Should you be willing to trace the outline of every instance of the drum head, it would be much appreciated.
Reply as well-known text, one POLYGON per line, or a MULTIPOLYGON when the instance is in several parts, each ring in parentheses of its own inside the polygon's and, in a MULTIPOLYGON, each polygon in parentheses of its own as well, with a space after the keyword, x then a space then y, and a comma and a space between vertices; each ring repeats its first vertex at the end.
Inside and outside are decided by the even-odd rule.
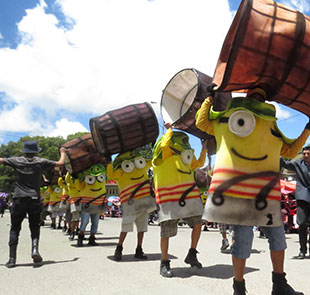
POLYGON ((161 114, 164 122, 169 122, 174 123, 182 117, 188 110, 191 106, 194 101, 197 94, 199 84, 196 71, 193 69, 184 69, 176 74, 170 81, 166 87, 163 92, 161 103, 161 114))

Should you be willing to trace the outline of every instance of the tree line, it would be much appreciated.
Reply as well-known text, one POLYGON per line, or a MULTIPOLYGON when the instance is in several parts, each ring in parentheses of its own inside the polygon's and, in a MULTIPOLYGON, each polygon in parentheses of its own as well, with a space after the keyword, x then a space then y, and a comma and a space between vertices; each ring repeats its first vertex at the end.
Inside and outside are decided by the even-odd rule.
MULTIPOLYGON (((73 139, 82 136, 88 132, 79 132, 71 135, 68 135, 66 139, 60 136, 56 137, 33 136, 35 137, 27 136, 22 137, 16 142, 11 141, 6 144, 2 144, 0 148, 0 157, 2 158, 15 157, 22 156, 21 150, 22 150, 26 141, 32 140, 37 141, 38 145, 43 149, 38 155, 40 157, 55 161, 59 160, 59 147, 69 141, 73 139)), ((15 178, 14 171, 11 167, 4 165, 0 165, 0 192, 5 192, 10 194, 14 191, 15 183, 15 178)))

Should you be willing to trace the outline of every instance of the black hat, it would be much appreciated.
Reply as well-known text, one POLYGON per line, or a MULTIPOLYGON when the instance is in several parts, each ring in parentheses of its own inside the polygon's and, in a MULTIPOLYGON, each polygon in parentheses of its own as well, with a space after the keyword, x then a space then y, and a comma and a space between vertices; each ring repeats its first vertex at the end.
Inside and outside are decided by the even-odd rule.
POLYGON ((25 153, 38 153, 42 150, 38 145, 36 141, 28 141, 24 143, 24 147, 22 151, 20 152, 25 153))

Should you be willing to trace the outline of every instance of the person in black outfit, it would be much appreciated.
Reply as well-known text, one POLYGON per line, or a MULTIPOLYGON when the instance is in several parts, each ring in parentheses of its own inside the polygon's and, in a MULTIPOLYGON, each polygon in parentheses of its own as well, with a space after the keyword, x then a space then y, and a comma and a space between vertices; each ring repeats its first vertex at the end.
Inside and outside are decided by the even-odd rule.
MULTIPOLYGON (((281 167, 296 172, 296 182, 297 182, 295 195, 297 203, 297 222, 299 226, 298 232, 299 234, 300 251, 298 257, 300 259, 304 259, 306 255, 307 251, 307 230, 310 225, 310 146, 305 146, 307 147, 303 147, 302 152, 303 158, 295 161, 285 161, 282 157, 280 163, 281 167)), ((310 250, 310 241, 309 243, 309 252, 310 250)))
POLYGON ((21 152, 25 154, 25 156, 18 157, 0 158, 0 163, 10 166, 15 170, 16 178, 15 188, 13 196, 13 201, 11 211, 11 224, 9 242, 9 259, 6 265, 9 269, 16 265, 16 254, 20 230, 23 220, 26 216, 28 214, 32 243, 32 258, 35 265, 42 262, 42 258, 38 250, 40 230, 40 217, 42 209, 42 205, 40 201, 40 183, 42 170, 64 165, 65 156, 65 147, 60 148, 60 157, 58 161, 51 161, 43 158, 37 157, 37 153, 41 151, 41 149, 35 141, 28 141, 24 143, 24 148, 21 152))

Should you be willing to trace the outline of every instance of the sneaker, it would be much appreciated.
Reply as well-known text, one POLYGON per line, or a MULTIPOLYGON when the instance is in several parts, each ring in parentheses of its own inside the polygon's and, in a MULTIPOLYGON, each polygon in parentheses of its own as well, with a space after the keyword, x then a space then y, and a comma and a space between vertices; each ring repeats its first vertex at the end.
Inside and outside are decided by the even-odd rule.
POLYGON ((190 248, 188 254, 185 259, 184 262, 191 265, 191 267, 198 267, 196 268, 200 269, 202 268, 202 264, 197 260, 197 255, 198 251, 196 249, 192 248, 190 248))
POLYGON ((136 249, 135 256, 134 256, 135 258, 144 260, 148 258, 147 257, 144 253, 141 247, 142 246, 138 246, 136 249))
POLYGON ((10 257, 8 261, 5 265, 7 268, 12 268, 16 266, 16 258, 12 257, 10 257))
POLYGON ((228 248, 229 246, 229 242, 227 238, 222 240, 222 245, 220 249, 222 251, 228 248))
POLYGON ((122 253, 123 247, 122 245, 117 245, 114 255, 114 259, 117 261, 120 261, 122 257, 122 253))
POLYGON ((242 281, 236 281, 234 278, 233 283, 233 287, 234 291, 233 295, 246 295, 247 290, 246 292, 245 282, 244 280, 242 281))
POLYGON ((95 237, 94 236, 90 236, 89 239, 88 245, 91 246, 99 246, 99 244, 95 242, 95 237))
POLYGON ((173 272, 170 267, 170 260, 161 260, 160 269, 160 275, 164 277, 165 277, 169 278, 174 276, 173 272))
POLYGON ((305 253, 301 252, 300 252, 297 258, 300 259, 305 259, 305 253))
POLYGON ((272 280, 273 284, 272 291, 272 295, 304 295, 304 293, 296 291, 288 284, 286 278, 285 279, 286 273, 279 274, 279 273, 272 272, 272 280))

